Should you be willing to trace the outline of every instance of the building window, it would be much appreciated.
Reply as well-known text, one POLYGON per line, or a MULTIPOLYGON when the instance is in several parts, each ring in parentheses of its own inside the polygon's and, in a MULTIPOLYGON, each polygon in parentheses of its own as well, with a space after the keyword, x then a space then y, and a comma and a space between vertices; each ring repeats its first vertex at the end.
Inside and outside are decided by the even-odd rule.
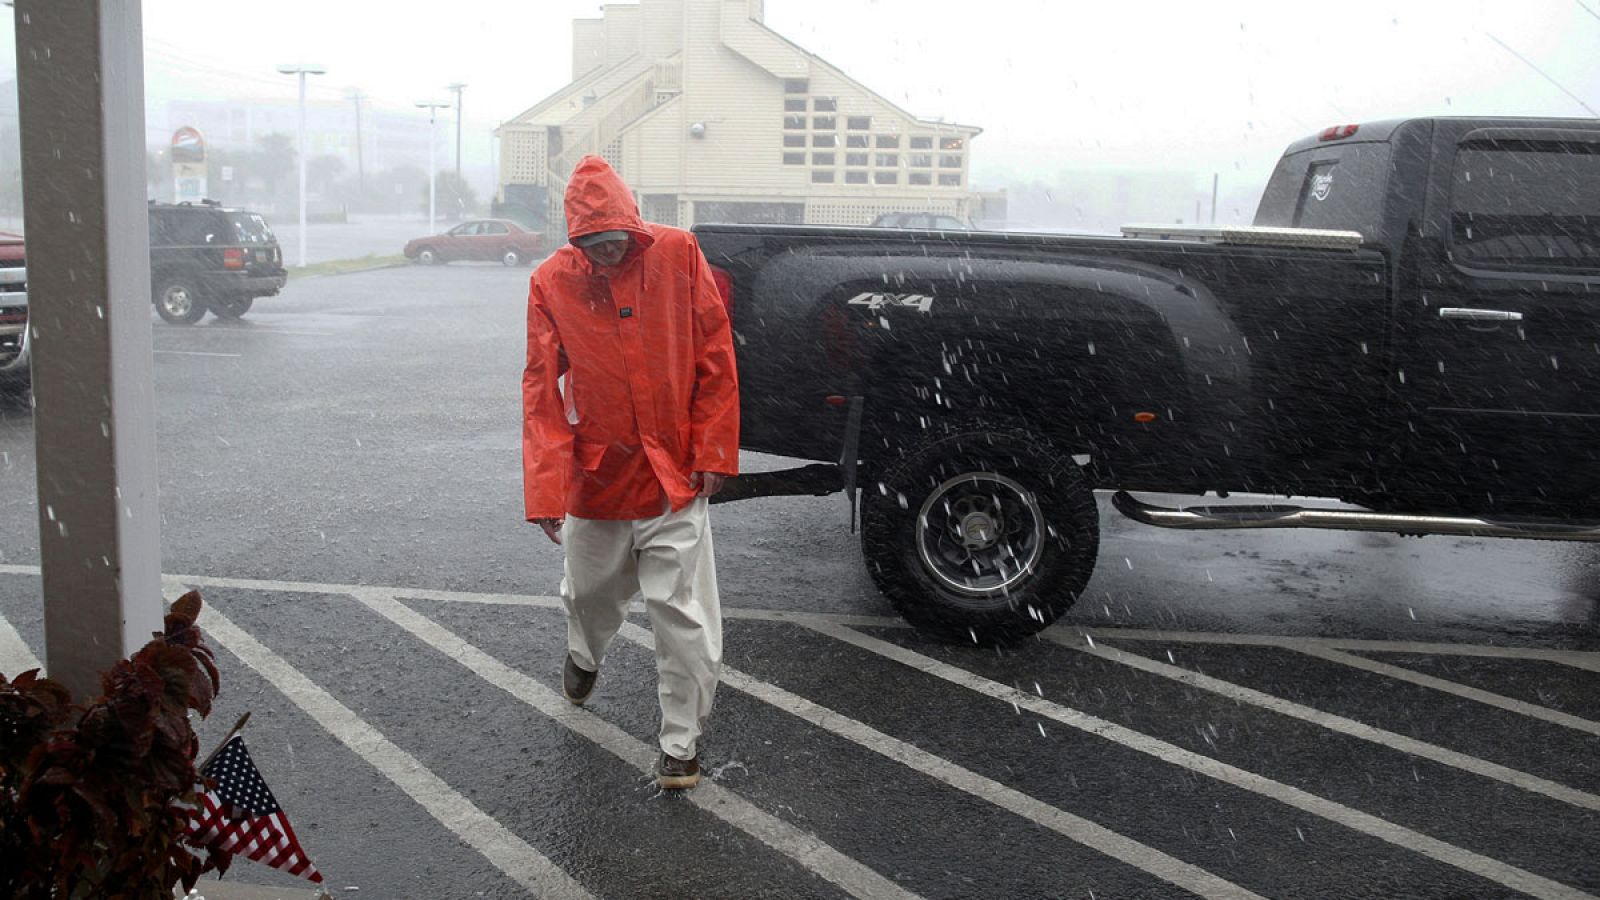
POLYGON ((783 147, 797 147, 802 148, 806 146, 806 136, 802 134, 794 135, 783 135, 783 147))
POLYGON ((940 155, 940 168, 960 168, 962 165, 962 156, 950 154, 940 155))
POLYGON ((933 149, 933 137, 923 136, 921 137, 910 137, 910 148, 915 150, 918 149, 933 149))
POLYGON ((835 173, 831 170, 814 170, 811 174, 811 182, 817 184, 831 184, 835 182, 835 173))
POLYGON ((892 171, 879 171, 874 173, 874 183, 882 185, 891 185, 898 184, 898 172, 892 171))
POLYGON ((851 166, 860 166, 864 167, 869 165, 869 153, 846 153, 846 165, 851 166))
POLYGON ((832 148, 837 146, 837 136, 834 134, 816 134, 812 136, 813 146, 821 148, 832 148))
POLYGON ((833 130, 837 128, 836 117, 832 116, 815 116, 813 119, 813 128, 817 130, 833 130))
POLYGON ((807 109, 806 100, 802 97, 797 98, 791 97, 784 100, 784 110, 787 112, 805 112, 807 109))
POLYGON ((853 131, 866 131, 871 129, 871 116, 851 116, 847 118, 847 129, 853 131))
POLYGON ((933 155, 924 153, 915 153, 909 155, 909 166, 916 168, 933 168, 933 155))
POLYGON ((958 173, 940 173, 938 177, 939 186, 961 187, 961 175, 958 173))
POLYGON ((870 146, 869 135, 853 135, 847 135, 847 146, 851 148, 866 148, 870 146))
POLYGON ((964 139, 959 137, 945 137, 940 140, 940 150, 953 150, 958 151, 964 149, 964 139))
POLYGON ((803 130, 806 126, 806 117, 802 115, 785 115, 784 128, 788 130, 803 130))
POLYGON ((804 94, 809 92, 809 83, 808 79, 786 79, 784 82, 784 89, 786 94, 804 94))
POLYGON ((812 153, 812 164, 818 166, 832 166, 836 164, 834 153, 829 152, 825 153, 812 153))
POLYGON ((890 153, 877 153, 875 164, 879 167, 898 167, 898 154, 890 153))
POLYGON ((865 171, 851 170, 847 170, 845 174, 845 183, 850 184, 868 184, 868 173, 865 171))
POLYGON ((900 139, 898 135, 877 135, 875 142, 875 147, 882 149, 897 149, 900 144, 900 139))
POLYGON ((911 185, 918 185, 927 186, 932 184, 932 174, 927 172, 913 172, 908 175, 908 183, 911 185))
POLYGON ((817 97, 813 99, 813 110, 820 112, 837 112, 837 99, 829 97, 817 97))
POLYGON ((783 163, 786 165, 804 165, 806 158, 806 154, 802 152, 785 152, 783 155, 783 163))

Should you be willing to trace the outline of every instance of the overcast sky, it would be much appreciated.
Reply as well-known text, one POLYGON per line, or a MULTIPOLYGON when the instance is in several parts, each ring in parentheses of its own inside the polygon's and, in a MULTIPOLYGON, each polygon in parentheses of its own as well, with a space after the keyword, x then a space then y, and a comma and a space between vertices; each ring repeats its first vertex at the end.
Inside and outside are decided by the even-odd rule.
MULTIPOLYGON (((1600 103, 1600 0, 1339 0, 1315 5, 1268 0, 1160 0, 1084 3, 1059 0, 766 0, 766 24, 915 114, 976 125, 986 129, 973 145, 975 180, 996 185, 1015 179, 1052 181, 1060 170, 1090 167, 1193 170, 1260 182, 1286 142, 1334 123, 1427 114, 1503 114, 1588 116, 1600 103)), ((572 19, 600 13, 594 0, 471 0, 418 7, 386 0, 274 0, 266 8, 206 0, 145 0, 146 80, 152 103, 174 96, 293 98, 294 79, 274 72, 278 63, 307 61, 326 65, 329 74, 312 78, 312 96, 340 100, 354 87, 385 106, 408 107, 417 99, 445 99, 449 82, 464 82, 467 125, 487 130, 567 83, 572 19)))

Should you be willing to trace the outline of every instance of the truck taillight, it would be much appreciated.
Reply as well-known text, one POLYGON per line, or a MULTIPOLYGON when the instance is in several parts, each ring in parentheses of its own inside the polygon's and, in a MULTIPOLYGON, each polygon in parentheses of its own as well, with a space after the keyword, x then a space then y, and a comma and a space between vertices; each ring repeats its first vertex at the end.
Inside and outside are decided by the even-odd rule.
POLYGON ((1359 131, 1359 125, 1355 124, 1349 124, 1340 126, 1331 126, 1320 133, 1319 140, 1324 141, 1340 140, 1354 136, 1359 131))
POLYGON ((223 252, 223 264, 225 269, 241 269, 245 268, 246 263, 244 250, 240 248, 225 248, 223 252))
POLYGON ((720 268, 712 266, 712 274, 728 316, 731 322, 733 315, 733 280, 730 273, 720 268))

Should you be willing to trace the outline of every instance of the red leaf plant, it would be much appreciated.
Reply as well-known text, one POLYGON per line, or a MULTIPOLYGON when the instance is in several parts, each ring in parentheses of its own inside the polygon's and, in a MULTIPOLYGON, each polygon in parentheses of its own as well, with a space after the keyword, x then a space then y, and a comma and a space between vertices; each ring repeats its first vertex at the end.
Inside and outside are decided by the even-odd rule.
POLYGON ((219 672, 195 622, 204 604, 193 590, 173 604, 154 640, 101 676, 103 695, 86 707, 73 703, 69 690, 32 669, 9 680, 0 674, 0 897, 34 900, 74 898, 171 898, 177 883, 189 891, 206 871, 226 872, 232 854, 196 851, 181 842, 199 778, 195 765, 198 743, 187 712, 208 716, 219 687, 219 672))

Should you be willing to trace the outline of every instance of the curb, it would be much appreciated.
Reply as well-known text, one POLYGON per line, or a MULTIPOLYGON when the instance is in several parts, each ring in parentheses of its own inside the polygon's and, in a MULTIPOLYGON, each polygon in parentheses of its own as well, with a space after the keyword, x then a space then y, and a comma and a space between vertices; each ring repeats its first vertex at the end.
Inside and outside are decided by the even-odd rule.
POLYGON ((289 280, 350 274, 389 268, 397 268, 414 264, 406 258, 380 257, 361 257, 342 260, 331 260, 311 264, 305 267, 293 267, 286 269, 289 280), (314 271, 326 267, 337 267, 347 265, 351 268, 340 268, 334 271, 314 271))
POLYGON ((228 882, 202 879, 188 895, 183 894, 181 887, 175 887, 173 896, 179 900, 324 900, 330 896, 325 889, 305 889, 301 888, 287 889, 275 888, 238 882, 228 882))

